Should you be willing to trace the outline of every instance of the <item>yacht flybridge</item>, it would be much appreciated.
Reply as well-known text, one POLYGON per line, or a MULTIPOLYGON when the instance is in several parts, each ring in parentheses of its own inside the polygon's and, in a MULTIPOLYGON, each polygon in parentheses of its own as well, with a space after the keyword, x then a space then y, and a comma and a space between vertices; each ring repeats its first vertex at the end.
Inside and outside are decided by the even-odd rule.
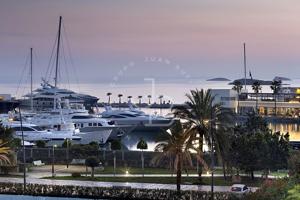
POLYGON ((45 80, 43 79, 42 81, 41 88, 39 88, 30 93, 23 96, 25 99, 21 100, 21 106, 30 108, 31 102, 31 100, 33 104, 33 108, 36 110, 42 110, 53 109, 55 106, 55 99, 68 100, 70 104, 77 103, 83 104, 85 107, 89 108, 96 104, 98 100, 98 98, 93 96, 80 93, 77 93, 71 90, 59 88, 59 87, 52 85, 45 80))

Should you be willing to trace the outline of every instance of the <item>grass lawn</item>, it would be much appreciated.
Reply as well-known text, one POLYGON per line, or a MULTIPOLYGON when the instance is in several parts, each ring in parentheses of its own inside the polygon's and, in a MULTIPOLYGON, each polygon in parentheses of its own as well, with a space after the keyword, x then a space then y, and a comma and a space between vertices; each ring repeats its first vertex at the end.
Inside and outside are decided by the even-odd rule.
MULTIPOLYGON (((63 176, 53 178, 51 177, 45 177, 45 179, 66 180, 72 180, 91 181, 112 182, 126 182, 147 183, 154 183, 171 184, 175 184, 176 182, 176 177, 123 177, 96 177, 92 179, 91 177, 87 176, 88 177, 83 176, 79 177, 63 176)), ((262 181, 260 178, 256 178, 252 180, 248 177, 242 177, 242 183, 246 184, 253 187, 253 186, 257 187, 261 185, 262 181)), ((214 180, 215 185, 220 185, 224 186, 225 185, 229 186, 233 184, 230 179, 229 177, 227 181, 226 181, 221 177, 215 177, 214 180)), ((198 184, 198 178, 196 177, 182 177, 182 184, 198 184)), ((202 178, 203 182, 202 181, 201 185, 210 185, 211 180, 210 177, 204 177, 202 178)))

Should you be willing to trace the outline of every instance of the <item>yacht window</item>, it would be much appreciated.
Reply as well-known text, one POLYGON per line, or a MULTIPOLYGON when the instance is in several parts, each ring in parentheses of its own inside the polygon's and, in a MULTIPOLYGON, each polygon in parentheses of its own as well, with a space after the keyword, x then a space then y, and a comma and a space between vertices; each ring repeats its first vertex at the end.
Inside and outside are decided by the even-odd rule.
POLYGON ((97 123, 93 123, 93 126, 97 126, 97 123))
POLYGON ((43 131, 43 129, 41 127, 37 126, 32 126, 32 128, 38 131, 43 131))
POLYGON ((81 128, 85 127, 84 126, 83 122, 82 124, 81 122, 81 128))
POLYGON ((132 117, 136 117, 138 115, 128 114, 119 114, 122 116, 132 117))
POLYGON ((89 119, 93 118, 93 116, 73 116, 72 119, 89 119))
POLYGON ((102 126, 102 124, 100 123, 98 123, 98 126, 102 126))
MULTIPOLYGON (((27 127, 22 127, 22 130, 25 131, 34 131, 34 129, 27 127)), ((17 131, 21 131, 21 127, 14 127, 13 130, 17 131)))
POLYGON ((89 126, 92 126, 92 123, 89 123, 89 126))
POLYGON ((74 127, 77 128, 77 124, 74 124, 74 127))

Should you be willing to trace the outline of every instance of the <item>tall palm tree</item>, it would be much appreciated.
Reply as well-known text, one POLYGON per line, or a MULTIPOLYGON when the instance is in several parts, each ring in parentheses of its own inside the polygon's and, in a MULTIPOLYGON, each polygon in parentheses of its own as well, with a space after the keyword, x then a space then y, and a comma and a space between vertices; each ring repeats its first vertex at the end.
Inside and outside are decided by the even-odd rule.
POLYGON ((139 105, 141 105, 141 101, 143 96, 138 96, 139 101, 139 105))
POLYGON ((256 112, 258 112, 258 96, 259 90, 260 92, 262 88, 260 82, 259 81, 255 81, 252 85, 252 88, 254 92, 256 95, 256 112))
POLYGON ((131 103, 131 100, 132 96, 128 96, 127 99, 128 97, 128 103, 131 103))
POLYGON ((159 97, 160 101, 160 105, 162 105, 162 103, 163 95, 160 95, 159 97))
POLYGON ((111 100, 110 97, 112 95, 111 91, 110 93, 109 91, 106 95, 108 96, 108 103, 109 105, 111 100))
POLYGON ((123 94, 118 94, 119 102, 119 108, 121 104, 122 103, 121 99, 123 96, 123 94))
POLYGON ((148 103, 150 106, 151 102, 152 95, 151 95, 146 96, 148 97, 148 103))
POLYGON ((183 166, 187 165, 192 166, 192 161, 191 157, 190 150, 195 149, 191 139, 190 139, 192 134, 190 133, 194 130, 190 127, 184 125, 179 122, 177 122, 170 128, 170 132, 165 140, 159 142, 155 148, 155 151, 162 152, 162 153, 153 158, 152 163, 157 164, 167 159, 171 162, 177 174, 176 179, 177 191, 180 191, 181 187, 181 178, 183 166))
POLYGON ((281 80, 276 80, 272 81, 272 83, 270 87, 273 92, 274 100, 274 114, 276 117, 277 113, 277 96, 281 87, 281 80))
POLYGON ((237 108, 237 114, 239 114, 240 113, 239 108, 239 96, 243 87, 241 82, 236 80, 236 81, 233 82, 234 85, 232 89, 236 91, 238 95, 237 96, 237 103, 238 101, 237 108))
MULTIPOLYGON (((220 128, 225 127, 231 125, 232 121, 232 113, 228 110, 223 109, 220 104, 213 104, 214 98, 211 94, 210 90, 205 90, 201 89, 201 90, 195 89, 197 90, 191 90, 189 94, 185 94, 188 99, 184 106, 175 106, 172 110, 175 116, 182 119, 186 120, 192 127, 193 131, 192 139, 198 142, 198 162, 201 162, 201 156, 203 156, 203 149, 204 139, 210 147, 210 141, 211 135, 216 127, 220 128), (208 121, 213 119, 214 123, 214 126, 211 126, 211 123, 208 123, 208 121)), ((202 171, 202 167, 198 168, 199 181, 201 182, 202 171)), ((217 151, 216 153, 221 153, 217 151)), ((217 138, 214 139, 217 140, 217 138)))

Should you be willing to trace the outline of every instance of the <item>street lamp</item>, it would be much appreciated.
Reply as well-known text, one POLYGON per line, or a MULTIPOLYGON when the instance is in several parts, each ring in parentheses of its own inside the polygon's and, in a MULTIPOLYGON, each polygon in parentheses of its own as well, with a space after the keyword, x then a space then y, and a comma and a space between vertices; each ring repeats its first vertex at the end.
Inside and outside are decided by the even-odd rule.
POLYGON ((23 127, 22 115, 21 114, 20 105, 19 107, 19 112, 20 122, 21 128, 22 138, 23 154, 23 192, 25 195, 26 187, 26 159, 25 144, 24 138, 23 127))
POLYGON ((54 150, 57 146, 58 145, 53 145, 52 148, 52 177, 55 177, 54 162, 54 150))

